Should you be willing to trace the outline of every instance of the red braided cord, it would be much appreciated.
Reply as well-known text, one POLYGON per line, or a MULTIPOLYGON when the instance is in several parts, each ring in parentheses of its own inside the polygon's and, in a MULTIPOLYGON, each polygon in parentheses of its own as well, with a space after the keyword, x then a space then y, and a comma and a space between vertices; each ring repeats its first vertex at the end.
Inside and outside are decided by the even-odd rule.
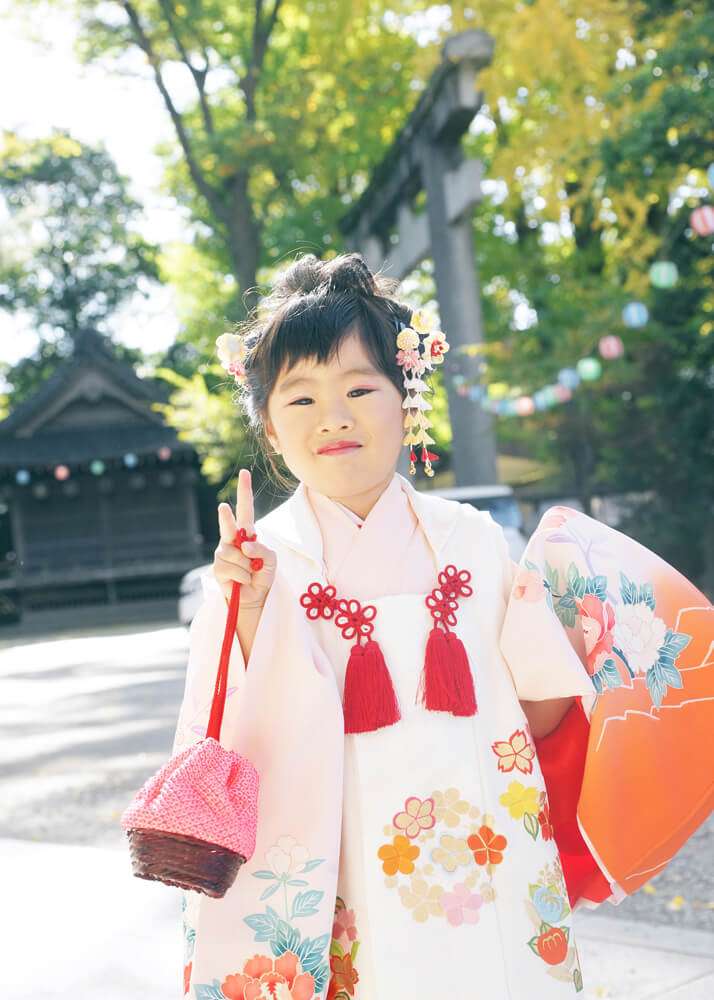
MULTIPOLYGON (((236 626, 240 602, 240 594, 241 586, 237 581, 233 581, 227 617, 210 715, 206 734, 206 738, 213 738, 220 743, 220 733, 226 698, 228 669, 231 650, 236 633, 236 626)), ((234 546, 240 549, 243 542, 256 540, 256 534, 250 535, 242 528, 237 532, 233 542, 234 546)), ((256 571, 262 568, 263 560, 259 558, 251 559, 251 569, 256 571)))

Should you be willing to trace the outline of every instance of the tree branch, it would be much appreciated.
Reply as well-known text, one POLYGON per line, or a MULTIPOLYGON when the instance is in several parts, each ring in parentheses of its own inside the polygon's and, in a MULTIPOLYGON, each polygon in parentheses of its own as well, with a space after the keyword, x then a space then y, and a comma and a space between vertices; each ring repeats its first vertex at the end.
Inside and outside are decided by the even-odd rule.
POLYGON ((255 94, 257 89, 259 72, 262 68, 270 36, 276 24, 282 0, 274 0, 273 8, 264 25, 262 21, 263 0, 255 0, 255 17, 253 31, 253 45, 250 62, 241 83, 246 99, 246 118, 250 121, 255 121, 256 114, 255 103, 255 94))
POLYGON ((218 191, 210 185, 203 174, 192 149, 191 141, 180 113, 174 104, 163 79, 160 62, 154 50, 150 39, 144 30, 136 8, 131 0, 119 0, 126 12, 137 44, 145 54, 154 74, 156 84, 167 108, 184 154, 191 177, 197 189, 207 201, 218 220, 228 227, 229 222, 223 202, 218 191))
POLYGON ((214 127, 211 109, 208 103, 205 91, 205 83, 209 67, 207 52, 203 51, 204 64, 202 68, 195 67, 180 35, 171 0, 159 0, 160 6, 164 13, 172 37, 181 59, 190 71, 197 88, 204 126, 208 135, 213 135, 214 127))

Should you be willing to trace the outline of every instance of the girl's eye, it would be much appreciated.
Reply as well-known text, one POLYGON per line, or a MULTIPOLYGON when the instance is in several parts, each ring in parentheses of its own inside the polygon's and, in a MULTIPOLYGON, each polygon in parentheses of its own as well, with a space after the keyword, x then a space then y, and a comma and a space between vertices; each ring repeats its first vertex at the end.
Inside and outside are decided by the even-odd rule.
MULTIPOLYGON (((370 393, 374 391, 373 389, 367 389, 363 388, 359 389, 350 390, 349 396, 352 392, 356 393, 370 393)), ((290 405, 295 405, 300 404, 304 402, 311 402, 311 399, 308 397, 303 397, 296 400, 290 405)))

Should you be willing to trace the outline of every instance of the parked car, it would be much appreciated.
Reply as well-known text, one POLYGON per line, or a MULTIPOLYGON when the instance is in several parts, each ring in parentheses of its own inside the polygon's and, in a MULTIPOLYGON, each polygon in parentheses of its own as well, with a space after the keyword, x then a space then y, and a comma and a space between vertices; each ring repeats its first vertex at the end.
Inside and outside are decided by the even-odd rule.
POLYGON ((467 486, 437 489, 433 493, 444 498, 470 504, 478 509, 488 511, 503 529, 512 559, 518 561, 526 547, 527 539, 523 529, 523 518, 512 488, 506 485, 495 484, 493 485, 467 486))
MULTIPOLYGON (((523 533, 523 519, 512 488, 504 485, 487 485, 432 490, 435 495, 468 503, 482 510, 488 510, 503 529, 513 560, 518 561, 525 548, 527 540, 523 533)), ((201 580, 202 575, 212 571, 212 564, 206 564, 195 568, 185 574, 181 581, 178 608, 179 621, 185 626, 189 626, 203 599, 201 580)))

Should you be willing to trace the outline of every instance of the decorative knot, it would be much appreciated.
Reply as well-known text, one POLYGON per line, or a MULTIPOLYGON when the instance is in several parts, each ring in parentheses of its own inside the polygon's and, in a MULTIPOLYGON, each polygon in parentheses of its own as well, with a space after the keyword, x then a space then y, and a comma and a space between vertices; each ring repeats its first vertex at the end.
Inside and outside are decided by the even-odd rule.
POLYGON ((341 631, 343 638, 350 639, 357 637, 357 641, 364 637, 369 638, 374 630, 373 620, 376 614, 376 607, 371 605, 362 606, 356 599, 340 599, 337 605, 338 610, 334 622, 341 631))
POLYGON ((331 619, 337 608, 336 589, 332 586, 322 587, 319 583, 315 582, 309 585, 307 591, 300 596, 300 604, 306 608, 307 617, 312 620, 317 620, 318 618, 331 619))
POLYGON ((451 627, 455 626, 457 621, 455 612, 458 607, 459 598, 473 595, 473 589, 468 583, 471 579, 471 573, 466 570, 458 571, 454 565, 449 564, 438 575, 439 586, 433 589, 425 600, 427 606, 435 624, 441 623, 447 631, 451 627))

